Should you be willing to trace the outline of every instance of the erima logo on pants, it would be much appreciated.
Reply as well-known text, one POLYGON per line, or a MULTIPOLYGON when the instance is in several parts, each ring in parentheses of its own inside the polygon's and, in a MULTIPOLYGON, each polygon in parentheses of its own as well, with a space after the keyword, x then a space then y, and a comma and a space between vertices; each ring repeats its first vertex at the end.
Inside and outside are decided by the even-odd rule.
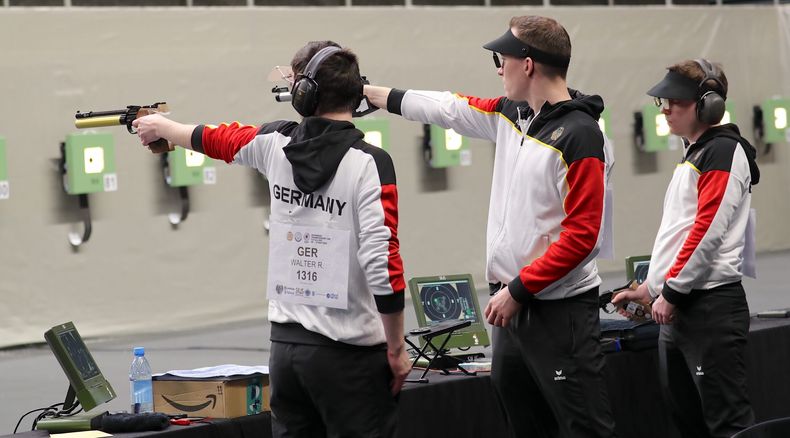
POLYGON ((696 375, 699 376, 704 376, 704 372, 702 371, 702 367, 700 366, 696 366, 696 375))
POLYGON ((566 380, 566 376, 563 375, 563 370, 559 369, 561 370, 555 370, 554 382, 555 381, 562 381, 566 380))

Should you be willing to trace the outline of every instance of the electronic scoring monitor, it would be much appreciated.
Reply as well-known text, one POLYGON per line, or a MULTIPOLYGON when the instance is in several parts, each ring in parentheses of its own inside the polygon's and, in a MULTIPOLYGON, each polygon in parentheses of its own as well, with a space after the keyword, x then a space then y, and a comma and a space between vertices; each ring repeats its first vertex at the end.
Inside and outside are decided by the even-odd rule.
MULTIPOLYGON (((456 348, 465 349, 470 347, 485 346, 491 345, 484 323, 484 318, 481 311, 471 275, 467 274, 453 275, 412 278, 409 282, 409 287, 418 323, 421 327, 430 326, 449 320, 469 320, 471 325, 452 333, 451 338, 446 345, 445 349, 456 348)), ((438 336, 434 344, 438 346, 444 341, 443 336, 438 336)))
POLYGON ((109 382, 105 379, 74 325, 71 321, 56 326, 45 332, 45 339, 67 377, 70 384, 69 396, 67 394, 67 404, 72 395, 72 391, 85 411, 89 410, 115 398, 116 394, 109 382))
POLYGON ((646 280, 649 268, 651 255, 642 255, 640 256, 633 256, 625 258, 626 270, 626 276, 628 281, 636 280, 637 283, 641 284, 646 280))

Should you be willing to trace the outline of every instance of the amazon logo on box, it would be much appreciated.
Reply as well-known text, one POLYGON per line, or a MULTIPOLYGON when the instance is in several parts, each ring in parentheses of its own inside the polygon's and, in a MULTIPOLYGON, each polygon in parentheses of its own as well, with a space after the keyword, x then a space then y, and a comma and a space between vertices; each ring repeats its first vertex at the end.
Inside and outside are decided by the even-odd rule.
POLYGON ((191 417, 231 418, 255 414, 270 410, 269 403, 269 384, 267 375, 260 374, 249 376, 224 377, 213 379, 187 379, 165 375, 153 377, 154 410, 161 413, 172 414, 186 414, 191 417))

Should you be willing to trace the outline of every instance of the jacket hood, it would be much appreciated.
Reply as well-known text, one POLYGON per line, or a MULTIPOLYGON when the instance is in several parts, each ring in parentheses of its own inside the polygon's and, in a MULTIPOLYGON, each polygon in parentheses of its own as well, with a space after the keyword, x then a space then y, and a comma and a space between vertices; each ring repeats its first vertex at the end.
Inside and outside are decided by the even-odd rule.
POLYGON ((604 103, 602 98, 598 95, 586 95, 576 90, 568 89, 571 100, 560 102, 554 105, 545 104, 541 110, 541 115, 547 119, 554 119, 573 111, 581 111, 591 116, 594 120, 598 120, 604 108, 604 103))
POLYGON ((291 142, 282 149, 293 168, 293 178, 297 187, 304 193, 312 193, 326 184, 334 175, 340 162, 352 145, 364 137, 363 133, 355 128, 352 122, 332 120, 319 117, 308 117, 293 131, 291 142))
POLYGON ((604 103, 602 98, 598 95, 586 95, 578 91, 568 88, 571 100, 562 101, 552 105, 547 102, 542 106, 540 112, 530 127, 530 131, 535 132, 539 130, 547 121, 561 117, 573 111, 580 111, 587 114, 597 121, 604 108, 604 103))
POLYGON ((725 124, 712 127, 703 133, 694 145, 689 148, 689 153, 693 149, 706 143, 717 137, 724 137, 731 138, 740 143, 743 148, 748 160, 751 176, 751 185, 758 185, 760 178, 760 173, 759 168, 756 162, 756 149, 744 138, 740 134, 739 128, 733 124, 725 124))

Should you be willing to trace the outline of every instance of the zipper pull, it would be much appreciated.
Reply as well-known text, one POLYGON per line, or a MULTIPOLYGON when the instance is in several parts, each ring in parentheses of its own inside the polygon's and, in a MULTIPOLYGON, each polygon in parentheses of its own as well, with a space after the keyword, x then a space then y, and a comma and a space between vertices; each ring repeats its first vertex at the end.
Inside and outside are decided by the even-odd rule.
POLYGON ((520 147, 522 147, 524 142, 526 132, 525 131, 524 122, 521 116, 521 108, 522 110, 521 106, 517 107, 517 112, 518 116, 517 119, 517 123, 522 134, 520 143, 520 147))

